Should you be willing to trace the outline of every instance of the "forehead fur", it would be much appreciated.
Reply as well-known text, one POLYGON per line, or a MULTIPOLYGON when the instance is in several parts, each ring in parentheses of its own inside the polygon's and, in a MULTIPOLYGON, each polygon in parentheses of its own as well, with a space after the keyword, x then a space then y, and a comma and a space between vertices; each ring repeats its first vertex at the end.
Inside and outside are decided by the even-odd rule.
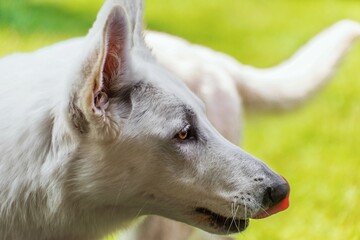
POLYGON ((138 135, 142 136, 145 132, 147 136, 157 136, 161 138, 168 138, 173 132, 178 130, 183 127, 187 120, 187 116, 194 113, 191 107, 185 103, 173 93, 165 90, 154 85, 154 83, 146 83, 142 82, 135 85, 132 92, 132 112, 127 125, 125 134, 135 137, 138 135))
MULTIPOLYGON (((162 66, 153 58, 149 62, 149 59, 138 51, 135 52, 133 52, 132 58, 133 62, 132 66, 136 76, 140 79, 142 79, 141 87, 144 92, 152 92, 156 95, 161 93, 168 98, 164 101, 174 104, 180 104, 188 106, 191 106, 192 110, 197 113, 205 113, 205 105, 183 82, 170 72, 162 66)), ((150 99, 152 98, 151 94, 147 95, 150 99)))
POLYGON ((151 110, 154 112, 158 112, 159 114, 163 114, 169 112, 173 113, 177 113, 184 112, 187 108, 188 110, 193 109, 187 105, 174 93, 158 86, 154 83, 148 82, 141 82, 135 85, 133 95, 135 102, 134 110, 145 110, 143 111, 151 110))

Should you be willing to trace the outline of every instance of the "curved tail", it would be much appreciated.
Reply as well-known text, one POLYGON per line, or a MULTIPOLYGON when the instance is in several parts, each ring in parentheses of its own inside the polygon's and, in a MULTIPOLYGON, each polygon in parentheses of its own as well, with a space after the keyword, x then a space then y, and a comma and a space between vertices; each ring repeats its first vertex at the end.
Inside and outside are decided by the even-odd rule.
POLYGON ((274 67, 266 69, 260 69, 249 66, 242 65, 235 61, 224 56, 223 66, 233 77, 237 84, 238 89, 246 104, 258 108, 262 108, 279 109, 283 108, 287 109, 300 104, 309 98, 331 78, 338 64, 353 44, 360 36, 360 24, 350 20, 342 20, 319 34, 312 39, 303 47, 299 50, 288 60, 274 67))
POLYGON ((152 47, 154 53, 161 63, 180 76, 186 83, 188 76, 196 75, 199 79, 206 69, 216 68, 222 70, 225 75, 229 76, 233 79, 242 98, 246 106, 257 109, 261 108, 270 109, 288 109, 302 103, 308 99, 330 79, 336 69, 337 65, 353 44, 360 36, 360 24, 351 20, 342 20, 320 33, 311 40, 288 60, 274 67, 265 69, 261 69, 250 66, 244 65, 228 55, 197 45, 191 44, 182 39, 162 33, 148 32, 146 38, 147 43, 152 47))

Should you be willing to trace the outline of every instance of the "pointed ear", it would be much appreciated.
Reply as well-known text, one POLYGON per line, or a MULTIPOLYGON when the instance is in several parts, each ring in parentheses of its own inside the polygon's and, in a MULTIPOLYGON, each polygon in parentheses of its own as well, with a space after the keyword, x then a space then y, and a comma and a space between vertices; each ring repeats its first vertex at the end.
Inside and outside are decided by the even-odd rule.
POLYGON ((96 71, 98 76, 95 76, 95 81, 92 94, 93 103, 92 106, 93 112, 98 115, 105 117, 107 108, 108 108, 110 99, 120 90, 122 83, 129 61, 129 22, 126 13, 122 7, 118 6, 114 6, 111 10, 109 14, 103 30, 99 53, 97 58, 100 63, 95 65, 95 67, 101 68, 96 71))

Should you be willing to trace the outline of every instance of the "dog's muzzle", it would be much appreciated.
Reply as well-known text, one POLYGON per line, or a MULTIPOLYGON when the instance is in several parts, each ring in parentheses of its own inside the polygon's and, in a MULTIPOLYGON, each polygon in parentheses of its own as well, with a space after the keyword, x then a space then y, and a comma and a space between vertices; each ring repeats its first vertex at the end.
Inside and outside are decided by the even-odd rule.
POLYGON ((197 222, 205 223, 212 229, 211 231, 217 234, 230 234, 240 232, 244 230, 248 227, 249 223, 249 217, 255 219, 260 219, 265 218, 282 211, 286 210, 289 206, 289 200, 290 188, 288 183, 283 177, 284 181, 279 182, 275 185, 272 186, 265 189, 263 196, 262 211, 258 213, 253 216, 245 216, 244 219, 236 218, 233 216, 224 216, 218 213, 212 211, 206 208, 202 207, 195 208, 197 222))

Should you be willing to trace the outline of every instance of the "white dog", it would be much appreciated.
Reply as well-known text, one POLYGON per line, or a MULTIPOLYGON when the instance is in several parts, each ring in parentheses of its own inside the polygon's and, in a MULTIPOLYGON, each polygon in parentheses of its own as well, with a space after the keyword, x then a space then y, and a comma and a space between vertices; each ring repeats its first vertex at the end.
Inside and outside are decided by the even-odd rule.
POLYGON ((142 5, 140 0, 108 0, 102 8, 92 29, 86 37, 60 43, 30 54, 17 54, 0 59, 1 85, 0 120, 0 239, 98 239, 126 225, 138 216, 152 214, 159 215, 189 224, 215 234, 226 234, 242 231, 249 225, 249 218, 262 218, 287 208, 289 187, 285 180, 260 161, 223 138, 209 122, 205 114, 205 106, 181 81, 157 63, 144 43, 142 36, 142 5))
MULTIPOLYGON (((194 45, 182 39, 162 33, 152 32, 147 32, 146 41, 161 64, 170 70, 186 83, 189 88, 205 102, 207 109, 207 115, 210 121, 221 134, 234 144, 238 144, 242 135, 242 110, 243 106, 254 109, 287 110, 303 103, 307 100, 329 80, 336 69, 337 65, 352 45, 360 37, 360 25, 356 22, 349 20, 344 20, 335 24, 321 33, 310 41, 289 60, 275 67, 267 69, 259 69, 241 64, 229 56, 198 45, 194 45)), ((154 216, 147 219, 136 228, 122 235, 121 239, 156 240, 216 239, 221 237, 210 236, 203 232, 195 231, 186 225, 154 216)))

